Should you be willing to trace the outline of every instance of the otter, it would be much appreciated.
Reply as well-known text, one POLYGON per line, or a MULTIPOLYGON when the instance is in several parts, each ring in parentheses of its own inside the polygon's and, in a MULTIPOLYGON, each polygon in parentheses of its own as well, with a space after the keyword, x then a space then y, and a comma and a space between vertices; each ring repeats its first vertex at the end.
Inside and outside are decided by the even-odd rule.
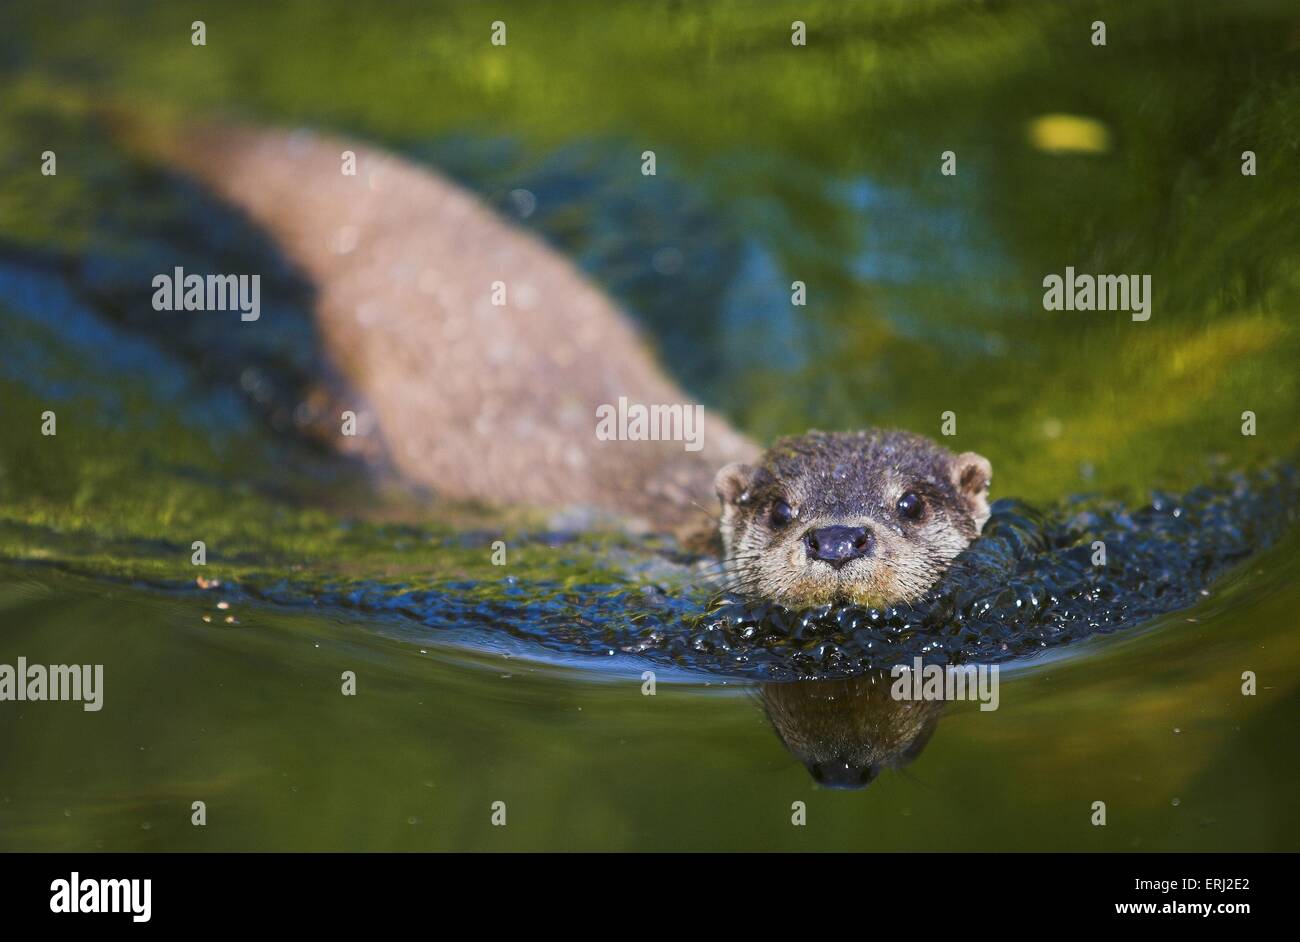
MULTIPOLYGON (((976 535, 988 515, 989 462, 972 452, 955 456, 923 437, 895 432, 817 433, 781 440, 765 453, 716 414, 705 413, 702 448, 665 441, 605 441, 595 434, 596 417, 616 403, 685 404, 689 397, 661 372, 625 314, 552 248, 503 220, 476 197, 430 170, 372 148, 319 134, 214 124, 167 133, 118 114, 119 134, 132 146, 198 179, 265 229, 315 288, 315 318, 334 379, 343 387, 329 398, 374 416, 379 443, 365 455, 447 498, 556 510, 589 509, 616 516, 634 530, 671 532, 692 548, 721 547, 731 587, 790 606, 841 601, 876 604, 914 599, 976 535), (722 501, 721 520, 707 508, 711 488, 722 501), (505 306, 492 303, 494 285, 504 289, 505 306)), ((334 430, 322 429, 336 447, 358 449, 334 430)))

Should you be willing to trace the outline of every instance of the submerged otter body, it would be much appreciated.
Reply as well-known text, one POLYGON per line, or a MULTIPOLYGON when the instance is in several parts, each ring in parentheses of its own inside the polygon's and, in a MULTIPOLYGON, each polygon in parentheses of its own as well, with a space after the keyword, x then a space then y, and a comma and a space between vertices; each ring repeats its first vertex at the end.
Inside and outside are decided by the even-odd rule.
MULTIPOLYGON (((759 450, 715 413, 705 415, 701 448, 689 451, 681 441, 608 441, 596 436, 598 412, 626 400, 644 405, 686 405, 691 399, 657 367, 628 317, 568 262, 539 239, 505 222, 472 194, 427 169, 372 148, 307 132, 211 127, 173 137, 134 129, 135 144, 193 175, 264 228, 316 289, 314 314, 325 353, 349 389, 334 397, 342 406, 371 412, 386 461, 407 479, 449 498, 546 509, 594 508, 643 528, 680 532, 713 525, 705 504, 715 470, 729 461, 753 459, 759 450), (347 152, 355 155, 356 175, 341 172, 347 152)), ((356 446, 336 435, 336 446, 356 446)))
MULTIPOLYGON (((676 533, 698 548, 721 536, 732 588, 792 605, 841 600, 879 604, 918 596, 976 535, 987 515, 988 462, 974 454, 954 456, 923 438, 902 433, 821 434, 781 440, 766 454, 717 415, 705 414, 702 441, 611 441, 597 433, 598 417, 622 402, 687 408, 688 398, 655 364, 626 316, 566 260, 540 240, 507 223, 471 194, 427 169, 373 149, 311 133, 211 127, 172 136, 136 132, 136 142, 199 179, 264 227, 315 288, 314 316, 330 366, 346 387, 334 397, 341 407, 374 417, 379 455, 405 478, 449 498, 548 509, 593 508, 645 528, 676 533), (712 489, 722 500, 721 522, 708 509, 712 489), (356 175, 341 171, 354 154, 356 175)), ((329 430, 338 448, 357 446, 329 430)))

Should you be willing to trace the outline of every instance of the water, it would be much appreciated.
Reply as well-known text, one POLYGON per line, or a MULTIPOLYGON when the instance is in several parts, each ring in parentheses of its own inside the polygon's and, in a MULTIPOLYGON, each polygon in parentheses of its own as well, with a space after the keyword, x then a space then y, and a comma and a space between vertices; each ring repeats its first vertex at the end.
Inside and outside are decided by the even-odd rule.
POLYGON ((1290 461, 1296 453, 1298 170, 1287 156, 1300 92, 1285 5, 1194 11, 1172 3, 1103 9, 1113 38, 1103 63, 1067 11, 1047 5, 976 14, 959 5, 918 21, 907 3, 857 12, 800 3, 817 43, 791 54, 786 10, 737 4, 692 11, 613 5, 603 17, 560 17, 511 7, 511 58, 482 56, 479 23, 458 7, 361 14, 347 7, 230 5, 198 60, 164 4, 76 18, 7 9, 0 17, 0 504, 0 663, 103 663, 105 709, 89 714, 73 703, 0 703, 0 847, 8 849, 673 849, 1295 849, 1297 549, 1290 461), (634 312, 679 380, 755 436, 886 423, 936 435, 942 411, 958 412, 956 444, 991 458, 998 506, 989 534, 922 606, 894 612, 777 613, 714 600, 701 562, 664 543, 609 533, 556 533, 544 518, 450 505, 379 484, 311 442, 299 408, 319 368, 309 290, 248 225, 184 181, 125 155, 88 109, 90 83, 163 119, 229 106, 260 122, 292 121, 363 134, 445 170, 568 254, 634 312), (175 323, 148 306, 148 277, 180 263, 188 270, 262 271, 264 331, 175 323), (872 670, 915 655, 1001 664, 1000 708, 962 703, 905 716, 881 698, 872 670), (1040 279, 1065 268, 1153 274, 1153 318, 1042 311, 1040 279), (1029 130, 1051 112, 1099 121, 1107 135, 1075 153, 1045 154, 1029 130), (866 790, 827 790, 844 757, 866 790), (310 50, 267 46, 285 28, 316 38, 310 50), (209 547, 202 588, 189 561, 193 539, 209 547), (59 176, 40 178, 33 153, 58 152, 59 176), (1104 569, 1078 558, 1100 536, 1108 546, 1104 569), (809 306, 791 315, 789 283, 808 283, 809 306), (660 174, 639 177, 640 151, 654 146, 660 174), (1239 153, 1258 149, 1259 176, 1241 177, 1239 153), (938 174, 940 152, 957 149, 958 176, 938 174), (38 434, 43 410, 58 412, 58 436, 38 434), (489 560, 499 538, 510 547, 505 572, 489 560), (1108 803, 1108 827, 1088 824, 1096 800, 1108 803), (492 802, 507 802, 508 826, 490 826, 492 802), (190 825, 193 801, 207 802, 208 827, 190 825), (807 802, 808 826, 790 826, 793 801, 807 802), (1244 410, 1258 416, 1259 435, 1240 434, 1244 410), (357 696, 341 696, 344 671, 356 673, 357 696), (1244 671, 1258 676, 1258 694, 1242 696, 1244 671))

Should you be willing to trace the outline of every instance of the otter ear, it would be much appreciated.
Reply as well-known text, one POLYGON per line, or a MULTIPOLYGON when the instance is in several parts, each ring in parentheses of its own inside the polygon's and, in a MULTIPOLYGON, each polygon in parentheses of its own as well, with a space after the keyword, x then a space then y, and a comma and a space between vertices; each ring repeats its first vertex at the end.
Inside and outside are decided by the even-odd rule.
POLYGON ((754 467, 741 463, 732 463, 721 468, 716 474, 714 484, 716 492, 724 507, 736 505, 740 498, 748 488, 753 480, 755 471, 754 467))
POLYGON ((952 468, 952 480, 960 494, 967 500, 977 532, 982 529, 990 514, 987 496, 992 474, 991 464, 985 457, 973 452, 965 452, 954 457, 952 468))

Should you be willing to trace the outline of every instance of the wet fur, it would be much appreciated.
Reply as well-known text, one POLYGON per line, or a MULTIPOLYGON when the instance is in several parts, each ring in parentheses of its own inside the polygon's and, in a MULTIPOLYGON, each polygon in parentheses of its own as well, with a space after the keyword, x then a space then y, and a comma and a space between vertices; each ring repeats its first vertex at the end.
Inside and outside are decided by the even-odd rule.
POLYGON ((989 514, 987 495, 992 470, 987 460, 971 452, 956 455, 925 438, 908 432, 875 430, 849 433, 814 433, 778 440, 756 466, 735 463, 719 471, 715 483, 722 509, 720 527, 730 589, 792 606, 844 602, 875 606, 914 600, 931 587, 952 561, 978 535, 989 514), (811 529, 834 525, 869 527, 875 543, 870 553, 838 570, 809 556, 802 539, 811 529), (918 521, 904 520, 894 508, 899 498, 908 491, 922 496, 926 509, 918 521), (797 514, 784 528, 773 525, 770 515, 773 504, 784 499, 797 514))

